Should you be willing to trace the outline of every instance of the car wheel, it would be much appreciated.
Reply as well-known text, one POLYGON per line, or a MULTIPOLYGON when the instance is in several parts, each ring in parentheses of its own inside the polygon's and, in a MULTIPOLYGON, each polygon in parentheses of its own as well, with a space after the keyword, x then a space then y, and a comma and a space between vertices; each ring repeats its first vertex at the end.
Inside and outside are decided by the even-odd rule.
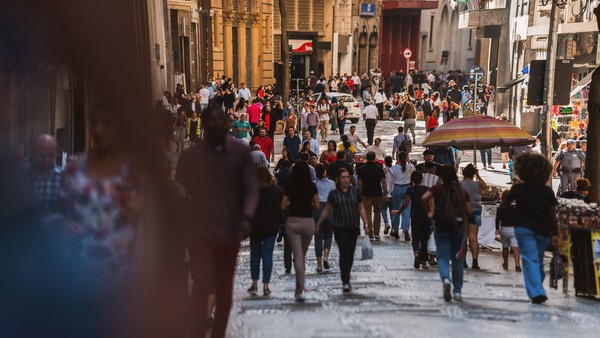
POLYGON ((360 119, 350 119, 351 123, 357 123, 359 120, 360 119))

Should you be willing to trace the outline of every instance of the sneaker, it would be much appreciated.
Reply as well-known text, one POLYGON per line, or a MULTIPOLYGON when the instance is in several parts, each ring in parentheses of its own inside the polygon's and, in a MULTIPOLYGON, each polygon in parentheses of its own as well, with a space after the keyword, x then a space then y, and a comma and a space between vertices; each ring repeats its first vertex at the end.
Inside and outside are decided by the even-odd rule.
POLYGON ((388 235, 388 234, 390 230, 390 226, 387 224, 385 224, 384 233, 384 235, 388 235))
POLYGON ((493 170, 495 169, 492 165, 488 165, 488 169, 493 170))
POLYGON ((302 292, 298 293, 295 294, 295 301, 297 302, 301 302, 305 301, 306 298, 305 293, 303 290, 302 292))
POLYGON ((291 269, 285 269, 285 274, 291 274, 291 269))
POLYGON ((317 267, 316 272, 318 273, 322 273, 323 272, 323 268, 321 267, 317 267))
POLYGON ((343 292, 346 293, 350 292, 352 288, 350 284, 344 284, 343 287, 343 292))
POLYGON ((404 231, 404 240, 408 242, 411 241, 411 238, 408 231, 404 230, 403 233, 404 231))
POLYGON ((502 267, 504 270, 508 270, 508 263, 504 263, 503 262, 502 267))
POLYGON ((328 260, 323 260, 323 265, 324 269, 328 270, 329 268, 330 270, 330 264, 329 266, 328 260))
POLYGON ((421 269, 425 270, 429 269, 429 266, 428 268, 427 263, 423 263, 425 262, 421 263, 421 269))
POLYGON ((446 279, 443 284, 443 297, 446 302, 452 301, 450 300, 452 299, 451 292, 451 285, 450 281, 446 279))
POLYGON ((463 300, 462 297, 461 293, 454 293, 453 297, 455 301, 457 301, 461 302, 463 300))
POLYGON ((252 295, 256 295, 257 293, 257 286, 252 286, 246 291, 252 295))
POLYGON ((472 263, 472 264, 471 268, 475 270, 480 270, 480 268, 478 264, 478 261, 474 259, 472 263))
POLYGON ((540 295, 533 298, 532 299, 532 303, 540 305, 547 301, 547 297, 544 295, 540 295))
POLYGON ((418 269, 420 266, 420 259, 418 254, 415 254, 414 257, 414 263, 413 265, 415 269, 418 269))
POLYGON ((380 241, 380 236, 379 235, 375 235, 374 237, 375 241, 380 241))
POLYGON ((390 235, 396 239, 399 239, 400 237, 398 231, 394 231, 393 234, 390 235))
POLYGON ((520 266, 517 266, 515 269, 516 272, 521 272, 522 270, 520 266))
POLYGON ((271 294, 271 290, 270 290, 269 286, 264 286, 263 289, 263 295, 265 296, 269 296, 271 294))
POLYGON ((369 235, 369 238, 372 242, 374 240, 374 236, 373 235, 369 235))

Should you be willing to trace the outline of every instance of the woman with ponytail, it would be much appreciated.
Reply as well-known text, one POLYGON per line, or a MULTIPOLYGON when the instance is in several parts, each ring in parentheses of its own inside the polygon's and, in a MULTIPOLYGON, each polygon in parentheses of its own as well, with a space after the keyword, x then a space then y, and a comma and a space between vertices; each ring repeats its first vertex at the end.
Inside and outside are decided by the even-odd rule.
MULTIPOLYGON (((392 203, 391 208, 394 210, 398 210, 401 206, 405 198, 407 190, 410 184, 410 178, 415 169, 414 165, 408 161, 408 156, 406 152, 400 151, 397 157, 397 164, 388 169, 393 184, 392 193, 392 203)), ((408 232, 410 224, 410 206, 401 213, 402 219, 401 227, 404 234, 404 241, 412 241, 408 232)), ((400 214, 391 215, 392 229, 389 235, 399 240, 400 214)))

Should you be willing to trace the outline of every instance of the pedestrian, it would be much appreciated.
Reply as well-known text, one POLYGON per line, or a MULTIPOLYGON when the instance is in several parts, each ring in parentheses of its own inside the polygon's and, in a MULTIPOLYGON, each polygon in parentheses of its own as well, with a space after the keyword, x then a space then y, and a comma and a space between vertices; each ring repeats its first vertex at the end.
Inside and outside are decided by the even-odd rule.
POLYGON ((272 109, 271 105, 268 102, 263 108, 261 118, 265 123, 265 127, 267 131, 267 134, 271 140, 274 140, 274 137, 277 126, 277 122, 278 120, 275 114, 272 109))
POLYGON ((282 150, 281 158, 278 161, 275 167, 274 172, 276 174, 280 171, 284 163, 287 162, 291 163, 294 162, 290 159, 289 154, 289 153, 286 147, 283 147, 282 150))
MULTIPOLYGON (((350 127, 350 131, 349 134, 344 134, 346 135, 349 142, 351 143, 355 150, 358 149, 358 144, 360 143, 366 150, 367 146, 362 140, 361 140, 359 136, 355 134, 356 132, 356 125, 355 127, 354 125, 350 127)), ((343 140, 343 137, 340 138, 343 140)))
MULTIPOLYGON (((509 263, 508 265, 509 248, 512 250, 515 263, 515 272, 521 272, 519 248, 517 239, 515 234, 516 214, 516 209, 513 204, 507 205, 503 204, 498 207, 495 220, 496 230, 496 237, 499 237, 502 244, 502 252, 503 262, 502 266, 504 270, 508 269, 509 263)), ((508 195, 508 190, 504 190, 500 199, 505 200, 508 195)))
MULTIPOLYGON (((252 136, 251 134, 252 139, 260 135, 260 130, 264 128, 265 128, 265 124, 263 120, 261 119, 259 119, 255 126, 252 129, 252 136)), ((251 125, 252 127, 252 124, 251 125)))
POLYGON ((412 149, 411 142, 412 144, 412 142, 409 136, 405 133, 404 128, 403 126, 399 126, 397 129, 398 134, 394 136, 393 143, 393 147, 392 152, 394 156, 398 156, 396 155, 401 151, 405 151, 408 155, 412 149))
POLYGON ((415 105, 407 99, 404 103, 404 108, 402 112, 402 118, 404 121, 404 127, 405 133, 411 131, 413 144, 416 145, 415 126, 416 128, 416 112, 415 105))
POLYGON ((553 169, 549 161, 542 154, 524 153, 517 158, 514 165, 515 171, 522 182, 513 186, 501 204, 508 206, 516 200, 516 215, 515 232, 523 264, 523 275, 527 293, 533 304, 542 304, 548 299, 543 286, 544 274, 544 268, 543 264, 545 251, 551 239, 553 245, 558 245, 557 228, 557 221, 555 209, 558 203, 551 188, 546 185, 551 176, 553 169))
POLYGON ((384 160, 386 156, 385 150, 381 147, 381 142, 382 142, 381 138, 377 137, 374 141, 374 145, 371 145, 367 147, 367 152, 371 151, 375 153, 376 155, 376 160, 379 161, 384 161, 384 160))
MULTIPOLYGON (((463 168, 463 179, 460 183, 462 188, 466 191, 469 196, 472 211, 468 221, 468 242, 472 257, 472 263, 471 268, 475 270, 479 270, 478 259, 479 250, 478 233, 482 223, 482 216, 481 191, 486 189, 487 185, 480 176, 478 170, 471 164, 469 164, 463 168)), ((465 254, 465 268, 468 268, 465 254)))
POLYGON ((253 161, 256 166, 268 168, 269 167, 269 163, 261 149, 261 146, 258 144, 254 144, 252 148, 251 155, 253 161))
POLYGON ((407 189, 405 198, 399 210, 392 210, 392 214, 402 214, 404 210, 410 207, 411 230, 412 238, 412 245, 414 256, 414 268, 417 269, 420 267, 427 270, 428 252, 428 242, 431 230, 431 223, 421 201, 422 196, 430 189, 423 185, 423 174, 418 171, 414 171, 411 175, 411 186, 407 189))
POLYGON ((265 127, 261 128, 258 136, 257 136, 253 139, 254 143, 260 145, 263 152, 264 153, 267 160, 270 160, 270 162, 274 162, 274 145, 272 139, 268 136, 267 135, 267 131, 265 127))
POLYGON ((585 164, 586 155, 580 149, 576 149, 574 140, 571 139, 567 141, 567 149, 559 152, 555 158, 551 176, 556 176, 558 167, 560 166, 560 181, 561 193, 568 191, 576 191, 576 180, 582 177, 583 168, 585 164))
POLYGON ((393 158, 390 156, 386 156, 384 159, 384 171, 386 176, 387 198, 382 201, 381 212, 384 223, 384 230, 383 234, 388 236, 390 229, 390 224, 388 220, 391 219, 391 214, 388 213, 391 211, 391 205, 392 195, 391 195, 393 188, 393 179, 390 174, 389 170, 393 165, 393 158))
POLYGON ((336 180, 338 171, 343 168, 349 171, 351 175, 351 182, 354 187, 356 183, 354 177, 354 172, 352 164, 347 162, 347 153, 343 150, 338 150, 336 156, 336 161, 332 163, 327 166, 327 174, 328 178, 332 180, 336 180))
POLYGON ((284 120, 284 124, 285 130, 289 130, 289 128, 293 128, 296 132, 297 130, 297 117, 293 108, 290 108, 287 115, 284 120))
POLYGON ((309 149, 310 151, 318 156, 320 153, 319 144, 316 139, 314 139, 309 131, 307 131, 304 133, 304 137, 303 142, 309 142, 310 146, 309 149))
POLYGON ((384 89, 378 89, 374 96, 373 101, 375 102, 370 102, 370 106, 371 105, 375 104, 376 109, 378 113, 377 117, 378 116, 379 120, 383 120, 383 114, 384 106, 387 105, 388 100, 387 99, 386 95, 383 90, 384 89))
POLYGON ((243 141, 248 144, 248 133, 251 132, 251 128, 250 124, 246 120, 246 114, 240 114, 240 116, 239 120, 235 120, 233 123, 233 128, 232 128, 234 135, 235 138, 239 140, 243 141))
POLYGON ((327 199, 327 203, 316 225, 317 231, 320 231, 320 227, 333 209, 333 230, 335 238, 339 251, 339 264, 343 288, 343 292, 349 292, 353 289, 350 283, 350 277, 359 232, 361 217, 365 225, 364 230, 366 235, 369 235, 369 231, 365 209, 361 197, 356 188, 350 185, 351 173, 344 168, 337 171, 336 189, 330 192, 327 199))
POLYGON ((196 112, 193 112, 191 118, 188 118, 187 125, 187 134, 190 140, 190 145, 193 146, 200 136, 201 134, 201 123, 196 112))
POLYGON ((375 162, 376 156, 374 152, 371 151, 366 154, 367 163, 357 169, 358 183, 358 190, 361 195, 366 212, 369 230, 371 240, 380 241, 381 212, 381 205, 383 200, 387 198, 388 192, 385 173, 381 165, 375 162))
POLYGON ((524 146, 511 146, 509 149, 508 155, 509 159, 508 165, 508 169, 510 177, 510 181, 506 183, 511 184, 512 184, 516 181, 514 173, 514 164, 517 158, 521 155, 532 151, 532 149, 530 145, 526 145, 524 146))
MULTIPOLYGON (((392 210, 399 210, 405 198, 407 190, 410 184, 410 178, 412 173, 415 169, 414 165, 408 161, 408 156, 406 152, 400 151, 397 156, 397 164, 388 169, 393 182, 392 199, 392 210)), ((410 209, 406 208, 401 215, 402 217, 402 221, 401 228, 404 234, 404 241, 411 241, 411 238, 409 234, 410 220, 410 209)), ((392 229, 390 236, 399 239, 400 215, 391 215, 392 229)))
POLYGON ((275 180, 267 168, 258 166, 257 170, 259 191, 259 200, 257 210, 252 222, 250 234, 250 261, 252 284, 248 291, 250 294, 256 294, 258 290, 257 286, 259 277, 261 259, 263 266, 263 295, 267 296, 271 294, 269 286, 273 264, 273 253, 275 241, 279 228, 281 211, 280 207, 283 194, 283 190, 275 184, 275 180))
MULTIPOLYGON (((284 264, 285 274, 290 274, 292 265, 292 254, 289 242, 285 234, 285 226, 287 215, 289 210, 287 209, 282 212, 282 218, 280 222, 280 227, 276 242, 279 243, 282 241, 284 242, 284 264)), ((280 188, 285 189, 289 181, 291 174, 292 164, 289 160, 285 160, 281 161, 280 168, 276 171, 275 176, 277 184, 280 188)))
POLYGON ((493 170, 495 169, 492 165, 492 150, 493 149, 490 148, 486 149, 481 149, 479 150, 483 167, 484 170, 489 169, 493 170), (487 167, 486 164, 486 160, 487 162, 487 167))
POLYGON ((286 159, 292 162, 296 162, 298 158, 298 154, 300 153, 301 149, 301 142, 300 138, 296 134, 295 127, 288 127, 287 131, 288 133, 284 138, 283 143, 283 147, 282 147, 285 151, 288 158, 286 159))
POLYGON ((187 119, 185 113, 185 111, 181 110, 178 116, 173 125, 174 137, 176 145, 176 152, 178 153, 183 150, 184 146, 184 142, 186 138, 187 128, 187 119))
POLYGON ((289 201, 289 212, 287 217, 286 230, 286 236, 289 241, 294 258, 294 266, 296 278, 295 299, 298 303, 305 301, 305 266, 306 254, 312 237, 316 232, 315 223, 313 217, 313 209, 319 209, 319 199, 316 187, 311 178, 309 166, 305 161, 298 161, 293 168, 291 174, 290 179, 285 189, 281 205, 281 210, 285 210, 288 206, 289 201))
POLYGON ((377 122, 377 109, 374 105, 370 105, 365 107, 363 111, 363 116, 367 133, 368 144, 372 146, 374 138, 374 133, 377 122))
POLYGON ((434 231, 437 250, 437 265, 443 285, 443 297, 446 302, 452 300, 451 286, 455 301, 462 301, 462 293, 464 262, 465 239, 466 223, 471 211, 471 207, 468 194, 463 190, 458 181, 455 168, 452 166, 446 165, 441 167, 437 174, 443 183, 434 186, 422 196, 421 200, 428 214, 428 218, 434 222, 434 231), (450 279, 449 263, 452 262, 452 276, 450 279), (434 200, 434 209, 430 210, 430 200, 434 200))
POLYGON ((321 98, 317 107, 317 111, 319 115, 319 125, 321 138, 321 142, 327 142, 328 133, 330 117, 329 115, 330 111, 330 106, 328 102, 327 98, 324 94, 321 98))
POLYGON ((331 140, 329 140, 327 144, 327 150, 323 151, 321 154, 320 158, 320 162, 325 163, 323 164, 328 165, 336 161, 337 157, 336 152, 336 148, 337 146, 335 141, 331 140))
POLYGON ((207 307, 209 294, 215 293, 214 323, 212 327, 212 336, 219 337, 225 336, 232 300, 233 279, 241 239, 246 238, 251 227, 250 220, 254 217, 259 195, 255 175, 256 169, 252 161, 248 147, 226 135, 227 119, 219 107, 212 106, 203 111, 204 137, 196 146, 183 151, 179 159, 175 179, 184 187, 190 199, 190 215, 188 219, 188 237, 191 275, 193 280, 192 297, 193 306, 191 334, 196 337, 205 335, 207 327, 207 307))
POLYGON ((439 116, 440 112, 439 107, 435 106, 434 106, 432 110, 431 115, 428 117, 426 121, 427 131, 430 132, 439 126, 439 116))
MULTIPOLYGON (((320 226, 319 231, 315 235, 315 254, 317 258, 317 272, 321 273, 323 269, 330 270, 329 255, 332 243, 333 235, 331 221, 331 217, 327 217, 320 226)), ((335 190, 335 182, 327 178, 327 174, 325 164, 320 163, 315 166, 315 168, 317 179, 315 182, 319 198, 319 209, 314 209, 314 219, 316 223, 326 205, 328 196, 331 191, 335 190)))
POLYGON ((260 119, 261 112, 261 108, 259 106, 259 99, 255 99, 252 104, 247 107, 246 112, 248 115, 248 121, 250 124, 253 134, 250 136, 255 137, 259 134, 255 132, 255 128, 256 128, 260 119))
POLYGON ((319 124, 319 114, 315 111, 315 107, 314 103, 309 105, 309 110, 306 116, 306 119, 307 129, 310 133, 312 138, 316 138, 317 134, 317 128, 319 124))

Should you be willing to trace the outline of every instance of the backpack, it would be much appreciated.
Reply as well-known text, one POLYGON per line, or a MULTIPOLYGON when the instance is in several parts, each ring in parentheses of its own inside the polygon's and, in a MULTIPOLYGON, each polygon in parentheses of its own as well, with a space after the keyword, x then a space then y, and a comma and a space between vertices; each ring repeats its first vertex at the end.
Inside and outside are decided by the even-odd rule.
POLYGON ((347 148, 345 148, 344 151, 346 155, 345 160, 346 163, 353 164, 354 162, 354 156, 351 150, 347 148))
POLYGON ((400 150, 398 151, 403 151, 407 153, 408 155, 412 150, 412 142, 410 138, 407 134, 404 134, 405 138, 404 139, 401 143, 398 149, 400 150))
POLYGON ((422 109, 424 113, 424 115, 430 115, 432 111, 432 108, 430 99, 425 99, 427 100, 423 100, 422 107, 422 109))
POLYGON ((461 198, 455 190, 449 191, 445 190, 444 196, 436 198, 434 213, 435 227, 446 232, 456 232, 464 225, 467 220, 463 202, 465 198, 461 198))

